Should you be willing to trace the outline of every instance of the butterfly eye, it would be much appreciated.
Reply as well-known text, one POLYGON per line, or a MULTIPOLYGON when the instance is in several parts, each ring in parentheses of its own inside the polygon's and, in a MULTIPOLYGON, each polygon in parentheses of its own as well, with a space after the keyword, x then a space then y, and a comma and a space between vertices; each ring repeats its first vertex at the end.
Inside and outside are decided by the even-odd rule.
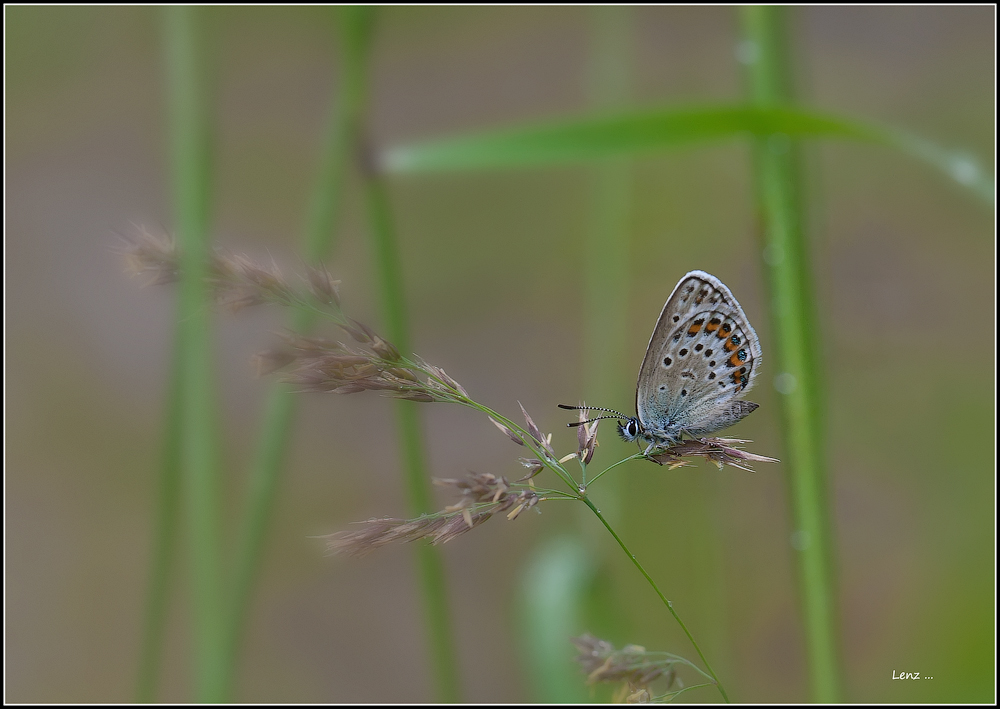
POLYGON ((628 423, 626 429, 630 436, 635 437, 638 433, 638 425, 636 419, 631 419, 628 423))

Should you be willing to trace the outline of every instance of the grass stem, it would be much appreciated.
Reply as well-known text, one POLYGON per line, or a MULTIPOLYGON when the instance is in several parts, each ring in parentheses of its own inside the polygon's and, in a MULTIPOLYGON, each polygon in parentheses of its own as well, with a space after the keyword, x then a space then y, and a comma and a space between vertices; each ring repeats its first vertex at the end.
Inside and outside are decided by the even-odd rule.
POLYGON ((171 363, 171 373, 168 382, 165 422, 156 499, 156 522, 146 603, 146 613, 140 653, 136 701, 142 703, 153 703, 156 698, 167 614, 171 576, 175 561, 177 544, 177 524, 180 507, 180 472, 181 408, 183 401, 181 394, 180 355, 183 348, 183 328, 177 325, 171 363))
MULTIPOLYGON (((754 175, 769 290, 778 375, 784 380, 781 399, 786 445, 794 545, 796 549, 812 698, 815 702, 832 703, 840 700, 840 674, 837 649, 834 559, 822 434, 821 405, 822 396, 817 355, 821 350, 816 331, 815 290, 807 248, 798 145, 786 135, 778 133, 753 139, 754 175)), ((749 6, 742 8, 744 40, 740 54, 746 63, 750 97, 760 107, 787 106, 793 99, 792 63, 788 50, 787 9, 776 6, 749 6)))
MULTIPOLYGON (((358 132, 367 97, 367 60, 372 12, 370 8, 346 6, 340 12, 341 44, 340 84, 330 111, 320 162, 303 236, 303 250, 306 263, 320 263, 329 256, 342 209, 344 186, 358 143, 358 132)), ((257 449, 250 476, 248 497, 242 531, 237 541, 235 576, 226 636, 226 659, 227 695, 231 696, 236 677, 237 665, 261 562, 267 531, 276 501, 281 474, 286 458, 297 398, 288 385, 276 382, 269 393, 257 449)), ((293 331, 303 333, 311 329, 316 319, 316 313, 298 309, 293 313, 290 325, 293 331)))
POLYGON ((178 295, 180 374, 178 381, 181 401, 180 452, 184 504, 193 583, 196 695, 198 702, 223 701, 223 623, 218 454, 218 433, 214 397, 215 385, 211 357, 211 298, 206 285, 209 255, 209 119, 207 67, 202 9, 188 6, 165 7, 164 15, 170 150, 177 240, 181 251, 181 276, 178 295))
POLYGON ((587 505, 603 524, 632 562, 642 574, 680 626, 703 662, 708 673, 712 678, 725 702, 729 704, 729 699, 723 685, 716 675, 713 669, 696 641, 673 607, 671 602, 667 599, 657 585, 607 521, 599 510, 585 494, 581 494, 580 499, 587 505))
MULTIPOLYGON (((410 341, 403 288, 401 261, 389 202, 383 177, 369 164, 362 166, 365 196, 370 225, 369 229, 387 335, 401 352, 410 352, 410 341)), ((456 650, 454 644, 443 563, 438 547, 424 545, 417 548, 424 609, 438 699, 442 702, 453 703, 460 701, 460 692, 456 650)), ((417 405, 412 402, 400 401, 396 403, 398 432, 405 473, 406 487, 411 514, 415 517, 434 510, 417 405)))

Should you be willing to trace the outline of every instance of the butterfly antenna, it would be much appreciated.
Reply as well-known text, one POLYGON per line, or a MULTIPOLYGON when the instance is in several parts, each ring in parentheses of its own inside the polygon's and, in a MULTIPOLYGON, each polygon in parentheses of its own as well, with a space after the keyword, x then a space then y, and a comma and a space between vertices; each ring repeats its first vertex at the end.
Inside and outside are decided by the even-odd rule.
POLYGON ((589 419, 585 421, 569 423, 566 425, 569 427, 575 427, 595 421, 599 420, 616 418, 622 420, 627 420, 629 417, 613 409, 599 407, 579 406, 563 405, 559 403, 558 407, 563 409, 570 410, 599 411, 606 412, 612 414, 611 416, 600 416, 589 419))
POLYGON ((611 415, 609 416, 600 416, 588 419, 584 421, 567 423, 567 427, 576 427, 596 421, 600 420, 609 419, 617 419, 628 418, 617 415, 611 415))

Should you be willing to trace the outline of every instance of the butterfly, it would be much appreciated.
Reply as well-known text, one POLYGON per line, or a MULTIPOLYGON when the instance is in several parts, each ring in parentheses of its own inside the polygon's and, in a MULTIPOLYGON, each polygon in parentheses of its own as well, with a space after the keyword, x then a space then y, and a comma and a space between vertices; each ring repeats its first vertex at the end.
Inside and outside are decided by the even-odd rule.
POLYGON ((623 440, 647 442, 645 453, 670 447, 680 442, 685 434, 695 439, 735 424, 758 408, 758 404, 740 399, 753 385, 760 368, 762 354, 758 337, 732 292, 717 277, 696 269, 683 276, 666 301, 652 334, 639 372, 636 391, 636 417, 630 417, 612 409, 559 405, 565 409, 607 412, 611 414, 568 425, 575 426, 606 418, 619 418, 618 431, 623 440))

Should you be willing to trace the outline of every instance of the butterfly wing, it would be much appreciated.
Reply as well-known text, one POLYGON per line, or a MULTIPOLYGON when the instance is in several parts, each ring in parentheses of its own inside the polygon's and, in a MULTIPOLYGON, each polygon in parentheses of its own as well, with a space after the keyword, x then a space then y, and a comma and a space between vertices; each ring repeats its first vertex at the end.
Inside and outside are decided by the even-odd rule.
POLYGON ((679 438, 680 434, 704 435, 732 424, 756 408, 755 404, 739 401, 738 397, 753 386, 761 361, 761 350, 758 338, 741 307, 729 289, 719 279, 703 271, 691 271, 681 279, 666 302, 649 341, 637 383, 636 407, 639 420, 647 430, 664 432, 670 438, 679 438))

